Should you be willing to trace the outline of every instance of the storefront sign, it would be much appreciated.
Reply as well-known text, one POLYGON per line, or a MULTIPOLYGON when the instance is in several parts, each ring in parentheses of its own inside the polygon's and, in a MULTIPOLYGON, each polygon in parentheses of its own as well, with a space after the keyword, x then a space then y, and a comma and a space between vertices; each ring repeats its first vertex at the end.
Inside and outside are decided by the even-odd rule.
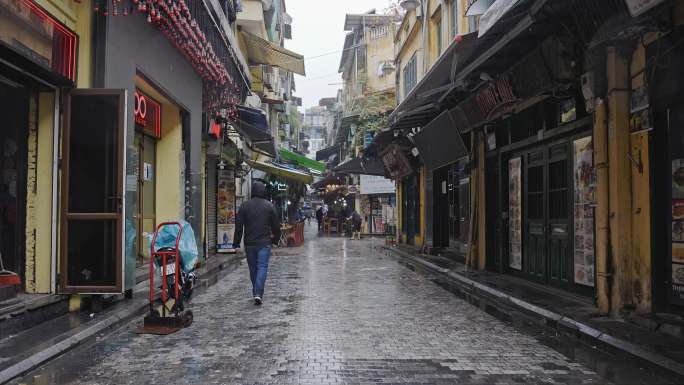
POLYGON ((161 137, 161 105, 153 99, 143 93, 139 90, 136 90, 134 96, 134 112, 135 124, 147 134, 159 138, 161 137))
POLYGON ((593 206, 595 202, 596 181, 594 169, 593 152, 593 142, 590 136, 573 141, 574 167, 574 283, 593 287, 595 283, 595 233, 594 210, 593 206))
POLYGON ((235 172, 231 169, 225 170, 217 170, 217 177, 218 181, 217 192, 217 252, 227 252, 233 250, 233 246, 235 226, 236 207, 235 204, 235 172))
POLYGON ((624 0, 632 16, 636 17, 644 13, 658 5, 664 2, 664 0, 624 0))
POLYGON ((392 194, 396 192, 396 187, 394 181, 380 176, 360 175, 360 191, 362 195, 373 194, 392 194))
POLYGON ((522 159, 518 157, 509 160, 508 164, 509 182, 509 264, 510 269, 522 270, 522 195, 521 186, 522 180, 521 173, 522 159))

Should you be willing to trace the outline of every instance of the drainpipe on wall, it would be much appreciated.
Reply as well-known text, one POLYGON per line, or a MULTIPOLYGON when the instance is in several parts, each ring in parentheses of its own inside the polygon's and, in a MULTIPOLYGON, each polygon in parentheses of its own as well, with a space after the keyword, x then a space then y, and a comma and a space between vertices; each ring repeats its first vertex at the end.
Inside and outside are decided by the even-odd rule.
POLYGON ((594 116, 594 149, 595 165, 597 176, 596 234, 596 253, 597 285, 596 290, 598 307, 601 314, 606 315, 610 313, 610 298, 611 292, 609 262, 609 252, 610 248, 609 239, 609 191, 608 168, 608 132, 606 106, 602 99, 597 99, 594 116))

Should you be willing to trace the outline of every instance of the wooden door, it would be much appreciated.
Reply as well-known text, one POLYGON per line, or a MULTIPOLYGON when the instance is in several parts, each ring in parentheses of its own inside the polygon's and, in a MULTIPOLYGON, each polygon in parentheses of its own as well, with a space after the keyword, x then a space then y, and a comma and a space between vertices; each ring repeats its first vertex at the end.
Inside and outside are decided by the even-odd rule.
POLYGON ((523 271, 532 277, 542 280, 546 279, 546 244, 547 240, 546 233, 546 190, 547 168, 544 150, 540 149, 527 154, 524 179, 525 195, 524 207, 525 215, 524 223, 526 236, 524 243, 525 252, 523 256, 523 271))
POLYGON ((548 173, 547 212, 548 244, 547 248, 548 258, 548 280, 555 284, 566 285, 573 282, 573 263, 571 237, 571 219, 570 215, 571 199, 571 182, 569 146, 566 142, 550 147, 548 151, 548 173))
POLYGON ((72 90, 65 98, 62 162, 61 215, 60 288, 63 293, 122 293, 124 277, 123 266, 123 225, 126 115, 126 90, 92 89, 72 90))

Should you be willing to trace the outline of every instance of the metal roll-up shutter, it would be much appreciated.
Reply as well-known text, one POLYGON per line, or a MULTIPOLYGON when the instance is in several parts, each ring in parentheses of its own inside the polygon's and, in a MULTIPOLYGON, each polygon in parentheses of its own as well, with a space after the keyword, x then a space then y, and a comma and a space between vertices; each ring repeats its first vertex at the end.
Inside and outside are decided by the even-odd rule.
POLYGON ((209 253, 216 253, 217 229, 217 165, 218 157, 208 156, 207 159, 207 168, 206 172, 207 178, 207 185, 206 189, 207 193, 207 230, 206 228, 207 245, 209 253))

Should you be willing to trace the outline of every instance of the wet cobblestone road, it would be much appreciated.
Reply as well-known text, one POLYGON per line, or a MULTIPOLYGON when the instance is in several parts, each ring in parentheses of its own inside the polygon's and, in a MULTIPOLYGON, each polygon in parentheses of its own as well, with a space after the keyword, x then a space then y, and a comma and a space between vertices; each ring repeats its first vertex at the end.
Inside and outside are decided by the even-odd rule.
POLYGON ((376 384, 604 384, 609 382, 593 370, 540 343, 538 339, 520 331, 471 305, 422 276, 402 266, 377 248, 381 240, 350 241, 338 238, 318 238, 309 233, 307 243, 302 248, 279 250, 272 259, 263 307, 254 306, 249 296, 251 292, 246 265, 241 266, 218 283, 193 299, 194 325, 169 336, 135 335, 132 323, 64 355, 14 383, 35 384, 376 384))

